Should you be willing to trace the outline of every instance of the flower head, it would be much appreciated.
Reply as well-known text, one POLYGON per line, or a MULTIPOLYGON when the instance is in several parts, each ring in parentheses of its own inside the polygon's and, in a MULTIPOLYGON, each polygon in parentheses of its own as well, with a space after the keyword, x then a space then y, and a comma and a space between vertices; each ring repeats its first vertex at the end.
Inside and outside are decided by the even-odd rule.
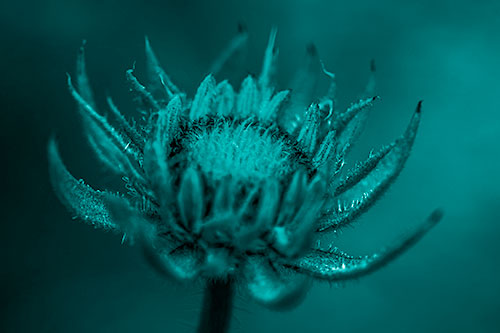
MULTIPOLYGON (((77 102, 90 144, 101 161, 126 182, 127 194, 95 190, 70 174, 61 160, 54 139, 49 142, 49 158, 51 178, 59 198, 76 216, 98 228, 114 230, 123 234, 123 239, 141 245, 153 265, 167 275, 178 280, 207 279, 231 279, 240 283, 256 301, 275 307, 293 304, 301 296, 311 277, 319 280, 340 281, 360 277, 382 266, 407 249, 440 219, 440 211, 434 212, 421 227, 392 246, 370 256, 353 257, 332 246, 322 248, 314 243, 321 233, 335 232, 369 209, 400 173, 409 155, 420 119, 421 102, 403 135, 348 171, 343 170, 344 160, 365 121, 368 109, 377 98, 371 92, 344 111, 336 107, 334 75, 323 69, 331 83, 328 93, 318 100, 309 100, 310 80, 306 73, 298 89, 277 91, 272 82, 277 54, 274 44, 276 34, 273 30, 265 54, 262 72, 259 77, 247 76, 237 92, 227 80, 217 83, 212 74, 204 78, 192 99, 181 91, 162 69, 147 39, 146 46, 148 77, 146 85, 139 82, 132 70, 127 71, 127 78, 145 120, 139 124, 127 121, 108 97, 108 105, 114 119, 112 123, 97 110, 85 71, 83 47, 77 61, 76 89, 68 75, 69 90, 77 102)), ((242 32, 231 45, 228 52, 236 48, 247 36, 242 32)), ((315 51, 311 48, 310 57, 315 58, 315 51)))

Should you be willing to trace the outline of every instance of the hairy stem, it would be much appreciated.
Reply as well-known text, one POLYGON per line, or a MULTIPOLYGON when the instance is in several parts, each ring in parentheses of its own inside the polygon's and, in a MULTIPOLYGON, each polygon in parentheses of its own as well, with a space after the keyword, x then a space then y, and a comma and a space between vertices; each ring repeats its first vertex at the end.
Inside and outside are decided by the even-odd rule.
POLYGON ((233 304, 233 286, 232 282, 229 278, 228 280, 222 280, 208 281, 206 286, 200 318, 197 333, 228 333, 233 304))

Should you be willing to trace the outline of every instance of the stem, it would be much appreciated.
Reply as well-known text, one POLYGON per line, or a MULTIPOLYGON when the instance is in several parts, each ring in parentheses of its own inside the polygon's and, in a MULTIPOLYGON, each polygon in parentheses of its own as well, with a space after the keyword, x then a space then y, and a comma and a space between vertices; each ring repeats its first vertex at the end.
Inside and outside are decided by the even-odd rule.
POLYGON ((201 314, 197 333, 224 333, 228 332, 233 303, 233 286, 232 282, 229 278, 228 280, 222 280, 208 281, 206 286, 201 314))

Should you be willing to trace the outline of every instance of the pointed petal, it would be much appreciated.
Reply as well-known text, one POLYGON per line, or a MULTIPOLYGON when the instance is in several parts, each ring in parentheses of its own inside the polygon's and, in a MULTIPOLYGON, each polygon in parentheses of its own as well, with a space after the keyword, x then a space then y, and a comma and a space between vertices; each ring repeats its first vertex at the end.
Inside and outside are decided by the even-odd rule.
POLYGON ((214 78, 210 73, 201 83, 197 91, 191 106, 189 116, 191 120, 195 120, 203 117, 209 114, 211 110, 211 105, 215 96, 216 83, 214 78))
POLYGON ((384 149, 378 157, 383 156, 380 160, 375 159, 367 163, 367 167, 359 169, 360 175, 349 176, 353 181, 359 179, 357 183, 346 180, 341 184, 342 187, 336 192, 341 193, 336 199, 339 203, 339 209, 330 209, 320 221, 317 231, 334 230, 347 224, 370 208, 382 195, 397 177, 403 168, 408 157, 414 141, 420 120, 420 114, 421 104, 420 101, 405 133, 383 157, 384 149), (370 169, 371 164, 375 164, 376 168, 370 169), (363 176, 363 172, 369 172, 363 176), (347 201, 347 205, 343 204, 347 201))
POLYGON ((97 228, 112 229, 118 229, 117 223, 111 217, 108 205, 108 198, 113 197, 120 200, 124 199, 116 195, 95 190, 80 180, 75 179, 68 171, 63 163, 59 154, 55 140, 51 139, 48 145, 48 151, 49 169, 51 182, 58 197, 65 205, 70 210, 79 218, 97 228))
POLYGON ((320 279, 331 281, 338 281, 354 279, 358 278, 373 272, 384 266, 395 259, 415 244, 433 227, 442 219, 442 212, 439 210, 435 210, 427 219, 427 220, 414 231, 391 246, 382 250, 378 253, 369 256, 359 257, 350 256, 340 251, 335 249, 331 251, 320 250, 316 250, 303 258, 291 263, 284 265, 301 273, 320 279))
POLYGON ((380 98, 377 96, 373 96, 375 97, 371 97, 364 99, 362 99, 357 102, 352 104, 348 109, 336 116, 333 124, 333 128, 339 133, 343 130, 350 121, 358 114, 364 110, 372 106, 374 101, 380 98))
POLYGON ((279 265, 272 265, 265 257, 251 256, 248 260, 244 267, 244 276, 246 280, 246 287, 251 297, 259 303, 275 310, 283 310, 293 308, 301 302, 310 286, 310 280, 295 274, 292 270, 284 268, 279 265))

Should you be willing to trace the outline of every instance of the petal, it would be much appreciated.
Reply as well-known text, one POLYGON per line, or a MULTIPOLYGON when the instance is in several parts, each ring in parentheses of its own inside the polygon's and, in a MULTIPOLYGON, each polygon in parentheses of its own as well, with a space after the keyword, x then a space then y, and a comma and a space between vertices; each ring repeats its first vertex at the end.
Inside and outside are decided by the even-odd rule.
POLYGON ((336 249, 330 251, 320 250, 316 250, 304 257, 296 261, 285 264, 286 267, 291 268, 301 273, 320 279, 331 281, 339 281, 359 278, 381 268, 396 258, 416 243, 433 227, 442 219, 442 213, 440 210, 435 210, 428 218, 425 222, 414 231, 391 246, 384 249, 373 255, 361 257, 356 257, 350 256, 336 249))
POLYGON ((246 287, 251 297, 259 303, 277 310, 283 310, 292 308, 300 303, 303 299, 310 285, 310 280, 302 276, 296 274, 293 270, 287 269, 279 265, 274 265, 270 263, 268 259, 258 256, 250 256, 244 267, 244 277, 246 281, 246 287))

